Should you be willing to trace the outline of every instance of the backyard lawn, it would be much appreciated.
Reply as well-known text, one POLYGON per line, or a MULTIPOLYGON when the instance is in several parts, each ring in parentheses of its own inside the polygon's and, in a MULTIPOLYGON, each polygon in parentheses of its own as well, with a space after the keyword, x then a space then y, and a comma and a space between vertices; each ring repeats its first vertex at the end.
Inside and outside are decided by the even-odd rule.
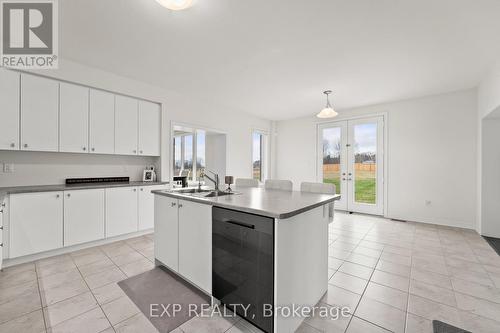
MULTIPOLYGON (((376 204, 376 171, 371 171, 355 170, 355 201, 359 203, 376 204)), ((340 172, 325 172, 323 181, 326 183, 330 183, 335 184, 337 194, 341 194, 340 191, 340 172)))

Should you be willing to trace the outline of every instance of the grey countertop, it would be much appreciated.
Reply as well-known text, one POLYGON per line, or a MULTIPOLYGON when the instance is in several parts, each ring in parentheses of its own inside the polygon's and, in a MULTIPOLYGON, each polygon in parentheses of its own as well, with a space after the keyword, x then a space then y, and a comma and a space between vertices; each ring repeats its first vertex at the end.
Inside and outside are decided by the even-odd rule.
POLYGON ((290 192, 286 191, 272 190, 266 190, 262 188, 235 188, 234 191, 240 193, 238 194, 207 198, 196 196, 192 196, 167 190, 160 190, 152 191, 154 194, 216 206, 279 219, 286 219, 312 209, 332 202, 336 200, 340 200, 340 195, 319 194, 294 191, 290 192))
POLYGON ((4 196, 11 194, 27 193, 42 192, 65 191, 72 190, 95 189, 117 187, 145 186, 162 185, 170 183, 168 182, 149 182, 134 181, 130 182, 108 183, 94 183, 82 184, 68 185, 64 184, 50 185, 20 186, 8 187, 0 187, 0 202, 4 196))

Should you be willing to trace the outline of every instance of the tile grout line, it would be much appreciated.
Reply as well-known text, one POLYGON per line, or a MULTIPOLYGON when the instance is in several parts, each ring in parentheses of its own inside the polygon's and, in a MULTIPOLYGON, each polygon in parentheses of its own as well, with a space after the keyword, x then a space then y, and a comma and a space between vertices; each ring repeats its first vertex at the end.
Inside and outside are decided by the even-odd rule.
MULTIPOLYGON (((81 277, 88 289, 90 293, 96 302, 96 303, 108 321, 108 324, 109 322, 111 328, 115 331, 113 326, 111 322, 106 314, 102 308, 102 307, 95 296, 80 270, 77 264, 74 261, 72 256, 71 258, 77 269, 80 274, 81 277)), ((85 313, 86 313, 93 310, 94 309, 84 312, 85 313)), ((81 315, 80 313, 78 316, 81 315)), ((73 317, 74 318, 77 316, 73 317)))
MULTIPOLYGON (((367 283, 363 290, 363 291, 359 300, 356 305, 348 324, 345 329, 344 332, 347 332, 348 329, 351 324, 353 317, 355 317, 355 313, 364 296, 372 277, 375 271, 376 265, 377 267, 379 260, 380 262, 380 258, 378 258, 377 261, 374 266, 367 283)), ((363 240, 373 227, 373 223, 372 226, 370 229, 369 228, 365 236, 362 240, 363 240)), ((382 327, 378 325, 364 319, 362 320, 364 320, 379 327, 382 327)))
POLYGON ((38 277, 38 272, 37 267, 35 262, 33 263, 35 271, 35 276, 38 290, 40 301, 42 316, 45 328, 45 332, 47 332, 48 329, 47 324, 47 320, 46 322, 44 307, 43 308, 42 294, 40 289, 40 285, 38 277))

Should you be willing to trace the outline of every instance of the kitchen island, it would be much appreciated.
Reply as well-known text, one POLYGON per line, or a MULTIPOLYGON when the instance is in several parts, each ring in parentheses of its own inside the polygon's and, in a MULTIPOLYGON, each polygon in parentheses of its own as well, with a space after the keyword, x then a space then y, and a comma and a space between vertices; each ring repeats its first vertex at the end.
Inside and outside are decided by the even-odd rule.
MULTIPOLYGON (((236 188, 234 194, 210 196, 211 192, 191 190, 183 191, 152 191, 155 195, 155 256, 157 265, 166 267, 203 291, 226 304, 241 304, 250 306, 245 318, 267 332, 294 332, 305 317, 280 315, 277 310, 269 317, 269 307, 310 307, 316 305, 327 290, 328 282, 328 241, 329 205, 340 199, 340 195, 334 195, 268 190, 260 188, 236 188)), ((246 315, 237 309, 239 315, 246 315)))

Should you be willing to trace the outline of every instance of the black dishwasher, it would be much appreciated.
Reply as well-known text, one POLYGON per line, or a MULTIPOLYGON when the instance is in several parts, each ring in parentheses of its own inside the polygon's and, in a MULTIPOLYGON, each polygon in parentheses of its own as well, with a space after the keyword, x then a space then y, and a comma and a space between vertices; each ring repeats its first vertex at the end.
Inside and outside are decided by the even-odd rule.
POLYGON ((212 237, 212 288, 213 296, 231 309, 235 309, 236 313, 264 331, 269 333, 273 332, 273 316, 267 316, 274 303, 274 219, 247 213, 214 207, 213 212, 212 237))

